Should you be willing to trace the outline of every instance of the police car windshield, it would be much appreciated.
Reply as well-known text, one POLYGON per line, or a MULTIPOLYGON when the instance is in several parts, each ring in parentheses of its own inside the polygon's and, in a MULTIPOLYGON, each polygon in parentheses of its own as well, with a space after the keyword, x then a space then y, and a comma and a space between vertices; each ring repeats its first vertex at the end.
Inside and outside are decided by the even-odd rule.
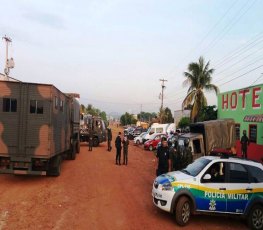
POLYGON ((192 163, 188 165, 185 169, 184 169, 180 171, 186 174, 190 175, 194 177, 198 175, 206 165, 208 165, 211 161, 211 160, 204 158, 200 158, 196 160, 192 163))

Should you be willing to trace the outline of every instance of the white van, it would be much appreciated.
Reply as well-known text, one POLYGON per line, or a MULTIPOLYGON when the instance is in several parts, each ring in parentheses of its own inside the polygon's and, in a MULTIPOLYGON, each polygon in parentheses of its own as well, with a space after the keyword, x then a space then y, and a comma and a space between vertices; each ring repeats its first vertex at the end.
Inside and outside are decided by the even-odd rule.
POLYGON ((153 123, 151 127, 148 129, 146 134, 143 139, 143 143, 148 140, 150 139, 151 135, 158 133, 163 133, 168 134, 172 131, 175 132, 176 128, 174 123, 162 124, 157 123, 153 123))

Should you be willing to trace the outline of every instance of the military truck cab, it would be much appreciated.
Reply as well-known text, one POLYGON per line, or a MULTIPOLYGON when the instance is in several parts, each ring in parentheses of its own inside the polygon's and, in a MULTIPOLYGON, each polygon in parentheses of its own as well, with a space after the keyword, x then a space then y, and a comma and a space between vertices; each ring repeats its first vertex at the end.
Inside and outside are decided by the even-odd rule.
POLYGON ((194 133, 187 133, 180 136, 179 135, 178 142, 179 146, 183 146, 184 145, 184 141, 187 137, 189 140, 189 146, 191 149, 193 156, 193 160, 194 160, 200 157, 205 155, 205 149, 203 136, 202 134, 194 133))
POLYGON ((93 146, 95 147, 99 145, 101 143, 106 141, 106 126, 104 121, 99 117, 90 115, 91 114, 86 114, 82 113, 81 115, 80 124, 80 141, 83 142, 88 142, 90 135, 92 135, 93 139, 93 146))
POLYGON ((234 149, 236 137, 235 136, 235 123, 233 119, 223 119, 221 120, 213 120, 201 122, 190 124, 190 132, 185 134, 180 135, 178 139, 178 144, 182 146, 184 142, 184 139, 189 138, 189 145, 191 148, 194 160, 202 156, 214 154, 225 153, 231 154, 231 149, 234 149))

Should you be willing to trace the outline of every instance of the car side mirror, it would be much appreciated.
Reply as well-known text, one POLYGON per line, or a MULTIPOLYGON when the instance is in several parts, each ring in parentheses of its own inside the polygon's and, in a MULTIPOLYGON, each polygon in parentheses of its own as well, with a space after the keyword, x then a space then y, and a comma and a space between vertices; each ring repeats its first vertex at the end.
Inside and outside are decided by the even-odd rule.
POLYGON ((211 175, 209 174, 205 174, 205 177, 204 175, 203 180, 211 180, 211 175))

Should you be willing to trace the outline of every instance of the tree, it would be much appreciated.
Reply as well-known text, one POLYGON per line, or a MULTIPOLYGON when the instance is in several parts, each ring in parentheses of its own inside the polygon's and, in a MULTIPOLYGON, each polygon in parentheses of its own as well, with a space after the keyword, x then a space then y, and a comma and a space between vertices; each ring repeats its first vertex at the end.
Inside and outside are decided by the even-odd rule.
POLYGON ((93 107, 93 105, 92 104, 88 104, 88 105, 85 109, 85 106, 81 105, 82 109, 81 107, 82 111, 85 111, 85 113, 89 114, 93 116, 100 116, 106 123, 107 125, 107 116, 105 111, 101 111, 100 109, 93 107), (83 109, 84 107, 84 110, 83 109))
POLYGON ((191 122, 189 117, 182 117, 179 122, 178 125, 179 128, 184 129, 188 126, 189 126, 191 122))
POLYGON ((162 109, 160 108, 159 114, 158 114, 160 122, 161 123, 165 124, 166 123, 170 123, 174 122, 174 118, 173 118, 171 110, 167 107, 164 109, 162 109))
POLYGON ((133 115, 128 113, 127 111, 125 114, 123 114, 120 118, 121 125, 125 126, 124 125, 136 124, 137 120, 133 117, 133 115))
POLYGON ((158 115, 157 114, 153 112, 152 113, 148 112, 142 112, 139 114, 137 114, 138 119, 141 121, 145 122, 149 122, 154 118, 158 115))
POLYGON ((203 90, 209 91, 213 91, 217 94, 219 91, 218 87, 213 84, 211 84, 212 79, 211 75, 213 74, 214 70, 215 69, 209 69, 209 66, 210 62, 209 62, 205 64, 204 58, 200 57, 198 62, 193 62, 188 65, 188 72, 184 72, 184 77, 185 75, 186 79, 183 84, 185 86, 190 85, 186 96, 182 104, 182 108, 188 107, 190 104, 192 107, 190 116, 192 121, 197 121, 200 114, 201 109, 205 106, 207 106, 207 100, 204 94, 203 90))
POLYGON ((217 110, 215 105, 211 106, 204 106, 201 111, 200 114, 199 122, 200 121, 216 120, 217 118, 217 110))

